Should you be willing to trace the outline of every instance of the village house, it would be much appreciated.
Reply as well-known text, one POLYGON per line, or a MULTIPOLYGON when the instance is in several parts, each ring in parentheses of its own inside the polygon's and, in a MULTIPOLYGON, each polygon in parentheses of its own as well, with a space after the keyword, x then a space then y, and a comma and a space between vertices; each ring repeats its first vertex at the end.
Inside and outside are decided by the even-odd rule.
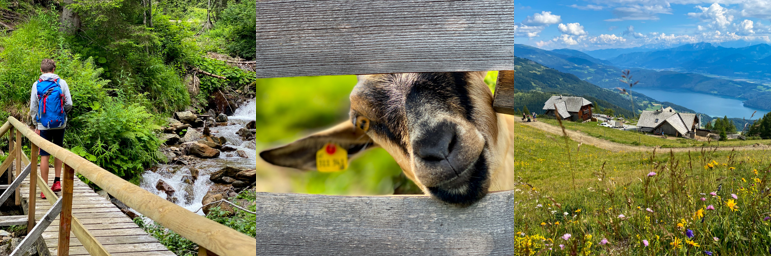
POLYGON ((670 107, 652 111, 643 111, 638 121, 637 126, 639 131, 651 133, 659 135, 664 134, 674 136, 693 136, 695 130, 699 128, 699 119, 697 115, 692 113, 678 113, 670 107))
POLYGON ((585 121, 592 118, 592 110, 593 104, 589 101, 581 97, 565 96, 553 96, 548 100, 546 102, 543 108, 547 116, 555 116, 555 105, 557 114, 558 112, 561 118, 574 121, 585 121))

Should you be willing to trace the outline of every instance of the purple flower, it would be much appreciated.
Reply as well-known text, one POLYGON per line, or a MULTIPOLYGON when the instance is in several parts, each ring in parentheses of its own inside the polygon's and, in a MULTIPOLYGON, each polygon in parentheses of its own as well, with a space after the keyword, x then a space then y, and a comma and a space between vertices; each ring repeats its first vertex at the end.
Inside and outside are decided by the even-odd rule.
POLYGON ((646 208, 646 211, 653 213, 653 210, 650 208, 646 208))
POLYGON ((715 210, 714 206, 713 205, 709 205, 705 208, 708 210, 715 210))
POLYGON ((717 196, 716 192, 710 192, 710 195, 713 196, 717 196))
POLYGON ((567 241, 571 236, 571 234, 567 233, 563 235, 562 238, 563 239, 567 241))
POLYGON ((564 245, 562 244, 561 244, 558 246, 562 249, 564 249, 564 245))
POLYGON ((605 238, 603 238, 599 244, 602 245, 604 245, 608 243, 608 240, 605 238))
POLYGON ((702 197, 701 200, 702 201, 706 201, 706 198, 702 197))
POLYGON ((646 176, 651 177, 657 175, 655 172, 651 172, 646 176))
POLYGON ((688 229, 686 232, 686 235, 689 239, 694 237, 694 234, 692 230, 688 229))
POLYGON ((649 246, 649 242, 646 240, 642 240, 643 243, 645 247, 649 246))
POLYGON ((732 198, 737 199, 738 199, 738 196, 735 194, 731 194, 732 198))
POLYGON ((713 255, 713 253, 709 251, 704 251, 704 254, 711 256, 713 255))
POLYGON ((764 218, 764 221, 769 221, 767 220, 771 219, 771 217, 767 216, 764 218))
POLYGON ((622 214, 621 214, 617 217, 620 219, 624 219, 626 217, 622 214))

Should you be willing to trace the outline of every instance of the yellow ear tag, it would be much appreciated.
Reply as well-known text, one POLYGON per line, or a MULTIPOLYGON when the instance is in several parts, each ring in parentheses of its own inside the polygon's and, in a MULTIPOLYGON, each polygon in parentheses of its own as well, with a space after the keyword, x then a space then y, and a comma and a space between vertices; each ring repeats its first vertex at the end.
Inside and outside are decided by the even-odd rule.
POLYGON ((333 143, 327 143, 323 148, 317 151, 316 156, 316 164, 318 172, 335 172, 344 170, 348 168, 347 152, 346 150, 333 143))

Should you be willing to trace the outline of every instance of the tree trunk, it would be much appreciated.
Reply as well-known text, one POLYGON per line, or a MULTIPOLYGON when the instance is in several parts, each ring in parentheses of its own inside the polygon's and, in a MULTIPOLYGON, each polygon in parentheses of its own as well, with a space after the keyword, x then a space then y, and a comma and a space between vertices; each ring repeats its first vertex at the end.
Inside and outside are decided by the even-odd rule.
POLYGON ((149 27, 153 27, 152 16, 152 0, 146 0, 148 1, 148 5, 147 14, 149 27))
POLYGON ((69 8, 69 4, 73 4, 73 0, 63 0, 64 5, 64 9, 60 18, 60 32, 70 35, 75 34, 79 30, 81 26, 79 16, 75 13, 69 8))

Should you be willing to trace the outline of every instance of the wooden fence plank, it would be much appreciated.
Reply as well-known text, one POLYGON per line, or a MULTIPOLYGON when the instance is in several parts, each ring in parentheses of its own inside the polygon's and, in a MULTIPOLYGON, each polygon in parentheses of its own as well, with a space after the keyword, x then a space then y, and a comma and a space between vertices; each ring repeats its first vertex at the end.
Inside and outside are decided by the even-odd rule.
MULTIPOLYGON (((30 164, 31 168, 29 181, 30 183, 29 187, 28 206, 28 219, 27 230, 29 234, 35 225, 36 205, 37 193, 36 186, 38 174, 37 171, 38 165, 36 164, 30 164)), ((31 148, 30 158, 35 160, 35 163, 37 162, 39 152, 38 147, 34 144, 30 142, 30 150, 31 148)))
MULTIPOLYGON (((22 171, 21 169, 22 163, 21 159, 22 159, 21 155, 25 154, 24 153, 22 149, 22 136, 21 132, 17 129, 16 130, 16 145, 15 147, 19 149, 17 153, 20 156, 16 158, 16 172, 14 177, 19 177, 22 171)), ((18 185, 15 190, 14 197, 14 201, 17 206, 21 204, 20 195, 20 188, 18 185)))
POLYGON ((21 255, 28 250, 32 246, 35 241, 39 239, 43 232, 53 220, 54 220, 61 210, 62 200, 58 200, 54 205, 45 215, 35 227, 25 238, 20 244, 20 245, 15 248, 11 254, 12 256, 21 255))
POLYGON ((471 206, 463 208, 447 204, 425 196, 335 196, 257 193, 257 255, 446 255, 512 255, 514 243, 514 191, 504 191, 490 194, 471 206))
POLYGON ((65 256, 69 255, 70 232, 73 223, 72 210, 73 210, 72 205, 73 198, 74 170, 65 163, 61 182, 62 184, 62 195, 60 200, 63 200, 62 209, 59 220, 59 232, 57 252, 58 256, 65 256))
POLYGON ((25 215, 8 215, 6 216, 0 216, 0 227, 5 227, 17 225, 26 225, 27 223, 27 216, 25 215))
MULTIPOLYGON (((30 172, 31 168, 31 165, 27 165, 21 173, 19 173, 17 177, 13 181, 10 185, 8 189, 7 189, 1 194, 0 195, 0 204, 3 204, 20 186, 23 181, 30 172)), ((9 172, 9 175, 13 174, 9 172)), ((20 160, 18 163, 20 164, 20 160)))
POLYGON ((455 1, 451 0, 407 0, 401 1, 345 0, 312 1, 300 0, 258 0, 257 5, 257 58, 257 78, 299 76, 415 72, 434 72, 512 70, 514 65, 514 1, 506 0, 455 1))
POLYGON ((503 71, 499 71, 497 80, 495 88, 493 107, 496 112, 513 115, 517 115, 522 113, 515 113, 514 104, 514 93, 515 95, 514 84, 515 74, 513 70, 507 70, 503 71))

